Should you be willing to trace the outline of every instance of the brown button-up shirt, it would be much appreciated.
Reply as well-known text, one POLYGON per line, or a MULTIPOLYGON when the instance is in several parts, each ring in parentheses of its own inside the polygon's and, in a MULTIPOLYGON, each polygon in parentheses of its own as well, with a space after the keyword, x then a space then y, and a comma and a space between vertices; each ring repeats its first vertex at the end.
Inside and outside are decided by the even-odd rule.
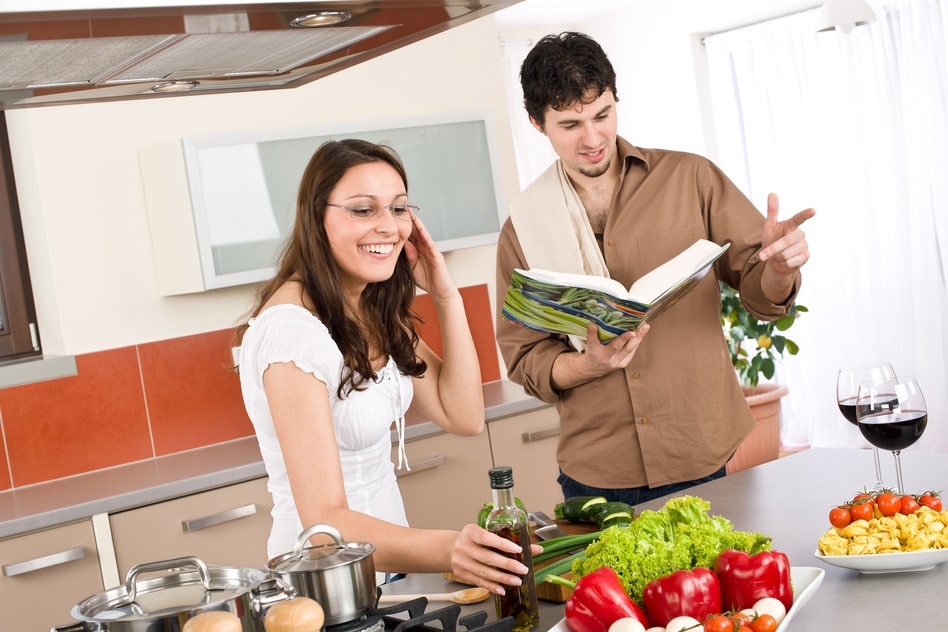
POLYGON ((700 478, 720 469, 755 425, 737 380, 722 333, 718 279, 738 288, 747 307, 761 318, 772 319, 785 315, 799 288, 799 273, 792 294, 784 305, 772 304, 763 294, 759 281, 764 264, 757 259, 765 217, 711 161, 683 152, 637 148, 620 138, 617 146, 624 165, 622 178, 610 209, 601 245, 610 275, 627 287, 647 272, 681 252, 699 238, 732 245, 702 282, 673 307, 656 318, 629 366, 572 389, 556 391, 551 384, 552 363, 560 353, 575 352, 563 336, 550 335, 515 326, 499 315, 513 267, 529 268, 509 218, 501 229, 497 252, 497 338, 510 380, 522 384, 528 394, 556 405, 561 418, 557 459, 563 472, 580 483, 603 488, 653 487, 700 478))

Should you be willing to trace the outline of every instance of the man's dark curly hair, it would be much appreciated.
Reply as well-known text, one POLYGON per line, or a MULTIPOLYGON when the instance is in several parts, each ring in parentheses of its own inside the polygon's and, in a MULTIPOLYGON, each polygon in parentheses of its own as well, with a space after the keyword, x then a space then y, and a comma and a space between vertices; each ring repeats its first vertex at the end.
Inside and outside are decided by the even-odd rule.
POLYGON ((618 102, 615 70, 600 45, 588 36, 578 32, 564 32, 557 35, 547 35, 540 40, 527 55, 521 67, 520 78, 526 112, 541 126, 545 124, 545 113, 547 106, 557 110, 563 110, 579 102, 591 102, 586 95, 592 89, 595 99, 610 89, 618 102))

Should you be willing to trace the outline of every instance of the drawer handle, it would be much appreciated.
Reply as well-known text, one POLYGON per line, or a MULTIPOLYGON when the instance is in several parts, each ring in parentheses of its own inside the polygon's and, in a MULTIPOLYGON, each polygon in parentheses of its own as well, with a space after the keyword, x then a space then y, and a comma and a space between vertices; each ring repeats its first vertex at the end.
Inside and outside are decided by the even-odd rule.
POLYGON ((249 504, 207 516, 190 520, 182 520, 182 527, 185 532, 193 532, 256 514, 257 508, 255 504, 249 504))
POLYGON ((420 461, 416 463, 411 464, 411 470, 396 470, 396 477, 398 478, 438 467, 446 463, 446 458, 442 455, 436 455, 420 461))
POLYGON ((560 428, 557 426, 534 432, 526 432, 522 433, 522 439, 523 443, 530 443, 557 436, 560 434, 560 428))
POLYGON ((84 558, 86 553, 84 547, 77 546, 71 549, 22 562, 2 566, 3 575, 9 577, 23 574, 46 568, 63 564, 84 558))

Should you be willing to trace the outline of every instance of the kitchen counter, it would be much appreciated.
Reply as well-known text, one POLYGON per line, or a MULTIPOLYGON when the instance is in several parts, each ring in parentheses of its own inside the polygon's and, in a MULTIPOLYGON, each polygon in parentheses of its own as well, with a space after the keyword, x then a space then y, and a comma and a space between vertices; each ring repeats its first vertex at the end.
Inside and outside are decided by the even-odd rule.
MULTIPOLYGON (((265 476, 265 471, 255 436, 233 441, 22 488, 0 492, 0 539, 89 518, 95 515, 122 511, 265 476)), ((484 384, 486 420, 491 423, 513 415, 549 406, 524 393, 521 387, 509 381, 502 380, 484 384)), ((409 414, 405 439, 414 440, 442 432, 436 425, 409 414)), ((393 444, 398 440, 393 431, 393 444)))
MULTIPOLYGON (((948 564, 941 564, 932 570, 868 575, 824 564, 814 557, 818 539, 829 528, 828 513, 830 509, 872 484, 874 474, 871 450, 817 449, 803 451, 693 488, 688 492, 709 500, 712 514, 725 516, 740 530, 761 532, 773 537, 773 548, 785 552, 794 567, 816 567, 826 570, 823 582, 811 598, 793 617, 788 630, 887 630, 896 625, 885 608, 894 607, 914 621, 941 621, 944 615, 941 599, 948 581, 948 564)), ((910 493, 948 489, 948 453, 902 451, 902 466, 905 483, 910 493)), ((385 594, 433 593, 450 592, 462 587, 435 574, 411 576, 383 587, 385 594)), ((540 631, 548 630, 563 618, 563 605, 541 601, 540 631)), ((463 614, 486 609, 489 621, 495 619, 492 602, 486 602, 462 607, 463 614)), ((662 508, 664 498, 637 506, 637 510, 662 508)), ((895 478, 890 466, 887 478, 895 478)))

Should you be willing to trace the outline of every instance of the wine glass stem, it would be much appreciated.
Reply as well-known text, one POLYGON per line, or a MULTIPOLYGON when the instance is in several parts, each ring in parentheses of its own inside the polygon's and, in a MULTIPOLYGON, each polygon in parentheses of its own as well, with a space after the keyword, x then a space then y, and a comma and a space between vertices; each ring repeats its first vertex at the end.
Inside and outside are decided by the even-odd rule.
POLYGON ((879 453, 879 449, 874 446, 872 447, 874 460, 875 470, 877 481, 877 489, 881 489, 884 488, 884 483, 882 479, 880 458, 879 453))
POLYGON ((895 449, 892 453, 894 457, 895 467, 897 480, 898 492, 900 496, 904 494, 904 489, 903 485, 901 469, 900 464, 900 451, 895 449))

